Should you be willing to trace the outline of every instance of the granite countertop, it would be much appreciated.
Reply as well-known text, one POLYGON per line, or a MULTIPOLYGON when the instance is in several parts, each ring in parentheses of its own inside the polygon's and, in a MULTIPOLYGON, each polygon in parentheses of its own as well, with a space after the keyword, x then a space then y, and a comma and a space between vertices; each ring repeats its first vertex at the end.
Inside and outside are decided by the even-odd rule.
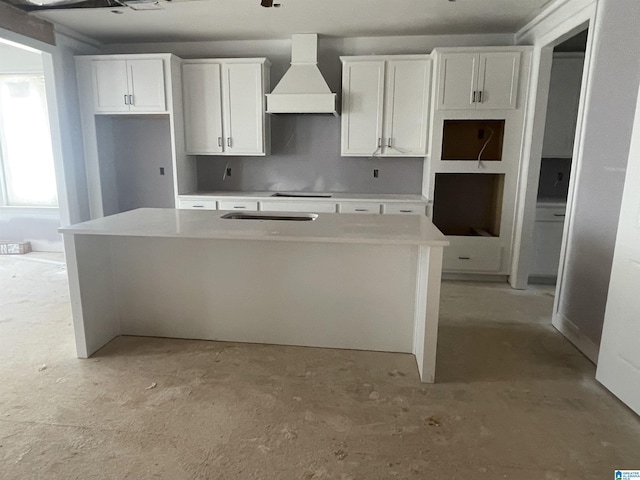
POLYGON ((428 199, 422 195, 416 194, 365 194, 334 192, 284 192, 262 191, 245 192, 239 191, 197 191, 192 193, 179 195, 179 197, 187 199, 194 197, 221 197, 250 198, 258 200, 297 201, 342 201, 346 200, 351 201, 369 201, 392 202, 415 202, 428 203, 428 199), (300 195, 295 197, 277 196, 273 195, 277 193, 282 194, 290 193, 300 195), (308 195, 325 195, 330 193, 332 197, 314 197, 308 195))
MULTIPOLYGON (((320 213, 314 221, 234 220, 221 218, 228 211, 213 211, 143 208, 61 228, 57 231, 64 234, 203 239, 222 239, 338 243, 406 245, 447 246, 449 242, 427 217, 419 215, 371 215, 320 213)), ((272 215, 274 212, 251 212, 272 215)), ((283 215, 304 215, 293 213, 286 213, 283 215)))

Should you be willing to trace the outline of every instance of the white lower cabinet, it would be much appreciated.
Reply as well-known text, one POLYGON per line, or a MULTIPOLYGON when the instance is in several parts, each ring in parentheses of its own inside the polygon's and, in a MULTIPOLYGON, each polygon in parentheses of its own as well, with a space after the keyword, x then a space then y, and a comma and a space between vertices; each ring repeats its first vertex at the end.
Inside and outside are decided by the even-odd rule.
POLYGON ((217 202, 214 200, 200 200, 178 199, 178 208, 183 209, 192 209, 213 210, 217 210, 217 202))
POLYGON ((266 201, 260 201, 260 211, 298 212, 321 213, 336 213, 336 203, 332 202, 300 202, 266 201))
POLYGON ((426 203, 396 201, 385 203, 381 201, 370 201, 366 200, 358 201, 357 198, 346 200, 336 199, 332 201, 328 199, 307 199, 301 200, 295 199, 279 200, 264 199, 258 196, 253 200, 246 197, 235 197, 225 196, 221 197, 205 196, 199 197, 196 195, 185 198, 179 198, 177 205, 181 209, 234 210, 285 212, 335 213, 376 214, 425 215, 430 218, 430 205, 426 203))
POLYGON ((534 246, 531 264, 530 275, 549 277, 557 276, 560 260, 561 249, 564 227, 565 207, 549 207, 539 206, 536 211, 536 220, 534 226, 533 240, 534 246))
POLYGON ((218 201, 218 206, 220 210, 245 210, 258 211, 258 201, 247 201, 225 200, 218 201))
POLYGON ((450 243, 448 247, 444 249, 443 266, 443 270, 454 272, 463 272, 467 273, 480 272, 484 273, 499 272, 501 268, 503 247, 500 243, 500 239, 495 237, 465 237, 447 236, 450 243))
POLYGON ((382 213, 387 214, 402 214, 425 215, 429 216, 428 209, 426 204, 412 203, 389 203, 387 204, 383 204, 382 209, 382 213))
POLYGON ((366 202, 360 203, 345 202, 340 204, 340 213, 346 213, 369 214, 380 214, 382 205, 379 203, 366 202))

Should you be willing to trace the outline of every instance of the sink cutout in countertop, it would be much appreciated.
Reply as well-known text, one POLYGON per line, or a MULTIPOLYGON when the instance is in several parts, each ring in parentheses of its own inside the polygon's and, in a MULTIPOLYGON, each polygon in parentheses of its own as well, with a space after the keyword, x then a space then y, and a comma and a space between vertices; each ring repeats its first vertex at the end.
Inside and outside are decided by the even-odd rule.
POLYGON ((222 219, 245 220, 258 220, 281 221, 314 221, 319 215, 311 213, 289 214, 264 214, 256 212, 251 213, 247 212, 239 212, 237 213, 228 213, 220 217, 222 219))
POLYGON ((333 194, 329 193, 318 193, 308 192, 310 193, 302 192, 296 192, 292 193, 288 192, 277 192, 273 194, 272 193, 271 197, 276 197, 299 198, 331 198, 333 194))

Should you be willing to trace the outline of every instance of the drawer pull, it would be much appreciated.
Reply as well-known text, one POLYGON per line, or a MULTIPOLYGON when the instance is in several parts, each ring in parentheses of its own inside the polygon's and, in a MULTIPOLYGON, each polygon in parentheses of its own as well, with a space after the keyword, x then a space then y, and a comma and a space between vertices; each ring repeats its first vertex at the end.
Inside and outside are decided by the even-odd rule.
POLYGON ((554 217, 565 217, 566 214, 554 214, 554 217))
POLYGON ((204 205, 193 205, 193 208, 204 208, 204 205))
POLYGON ((243 209, 247 207, 243 206, 235 206, 232 208, 237 209, 243 209))
POLYGON ((406 209, 400 209, 402 210, 398 210, 402 213, 412 213, 413 211, 414 210, 406 209))
POLYGON ((463 260, 470 260, 470 257, 463 256, 459 256, 458 259, 463 260))
POLYGON ((369 209, 361 208, 356 208, 355 211, 358 212, 367 212, 368 210, 369 209))

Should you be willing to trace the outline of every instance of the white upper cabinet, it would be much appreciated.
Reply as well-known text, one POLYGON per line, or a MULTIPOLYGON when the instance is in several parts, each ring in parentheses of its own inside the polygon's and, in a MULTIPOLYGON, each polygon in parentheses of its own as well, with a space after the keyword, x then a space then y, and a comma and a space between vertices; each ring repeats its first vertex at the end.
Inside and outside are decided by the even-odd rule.
POLYGON ((268 88, 268 71, 269 63, 264 59, 245 59, 217 60, 208 60, 186 61, 183 65, 183 89, 186 145, 188 153, 208 155, 264 155, 268 153, 268 125, 265 116, 265 92, 268 88))
POLYGON ((382 149, 383 125, 384 73, 385 61, 364 61, 360 62, 345 63, 343 67, 342 137, 342 155, 372 155, 382 149))
POLYGON ((146 59, 101 59, 92 61, 92 69, 94 89, 94 103, 95 111, 101 113, 125 113, 166 112, 165 80, 164 75, 164 60, 159 58, 146 59))
POLYGON ((463 53, 443 53, 438 56, 438 89, 437 108, 452 110, 485 109, 515 109, 517 105, 517 91, 520 63, 520 52, 497 52, 475 53, 461 52, 463 53))
POLYGON ((572 158, 573 148, 580 97, 582 76, 584 61, 584 54, 563 54, 554 56, 552 67, 543 145, 543 157, 558 158, 572 158))
POLYGON ((403 157, 416 156, 421 157, 427 155, 431 64, 430 58, 423 56, 407 56, 391 57, 342 57, 343 65, 342 142, 342 156, 398 156, 403 157))
POLYGON ((264 137, 265 92, 263 88, 263 78, 262 65, 254 63, 250 64, 234 64, 223 64, 223 91, 224 105, 223 112, 225 135, 226 135, 225 152, 229 154, 265 154, 264 137))
POLYGON ((194 64, 184 64, 182 68, 183 80, 183 100, 185 120, 185 136, 187 151, 192 154, 200 154, 221 153, 223 149, 222 108, 221 93, 221 65, 216 63, 198 63, 194 64))

